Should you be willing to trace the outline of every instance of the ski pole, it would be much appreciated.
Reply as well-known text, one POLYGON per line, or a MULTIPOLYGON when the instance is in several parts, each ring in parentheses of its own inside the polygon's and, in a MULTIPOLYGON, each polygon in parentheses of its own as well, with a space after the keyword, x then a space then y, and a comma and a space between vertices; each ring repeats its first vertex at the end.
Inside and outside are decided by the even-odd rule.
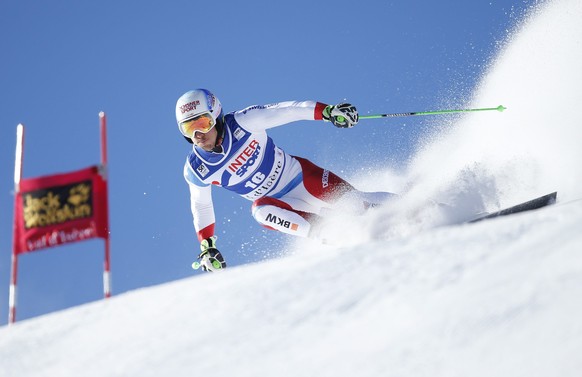
POLYGON ((379 118, 400 117, 410 116, 429 115, 443 114, 452 113, 471 112, 484 111, 489 111, 496 110, 501 112, 507 109, 504 106, 500 105, 498 107, 490 108, 463 109, 443 110, 417 112, 395 113, 387 114, 369 115, 359 116, 359 119, 375 119, 379 118))

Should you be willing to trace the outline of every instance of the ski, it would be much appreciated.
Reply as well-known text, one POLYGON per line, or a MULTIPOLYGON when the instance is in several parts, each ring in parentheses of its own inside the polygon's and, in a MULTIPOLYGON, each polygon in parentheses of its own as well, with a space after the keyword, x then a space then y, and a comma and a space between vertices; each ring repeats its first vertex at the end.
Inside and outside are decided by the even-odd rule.
POLYGON ((529 201, 518 204, 514 206, 503 209, 495 212, 484 214, 473 219, 467 222, 469 223, 473 223, 487 219, 495 218, 496 217, 509 215, 522 212, 538 209, 555 203, 557 196, 557 191, 549 194, 533 199, 529 201))

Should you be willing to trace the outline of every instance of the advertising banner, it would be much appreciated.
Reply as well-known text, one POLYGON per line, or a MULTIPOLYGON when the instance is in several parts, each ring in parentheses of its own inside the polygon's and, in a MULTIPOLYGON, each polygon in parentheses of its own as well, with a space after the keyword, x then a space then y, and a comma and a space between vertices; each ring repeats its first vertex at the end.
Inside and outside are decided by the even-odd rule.
POLYGON ((86 240, 97 237, 107 239, 109 235, 108 219, 107 190, 106 182, 100 172, 99 165, 68 173, 25 179, 20 180, 20 190, 15 197, 16 201, 15 205, 14 244, 14 254, 26 253, 68 243, 86 240))

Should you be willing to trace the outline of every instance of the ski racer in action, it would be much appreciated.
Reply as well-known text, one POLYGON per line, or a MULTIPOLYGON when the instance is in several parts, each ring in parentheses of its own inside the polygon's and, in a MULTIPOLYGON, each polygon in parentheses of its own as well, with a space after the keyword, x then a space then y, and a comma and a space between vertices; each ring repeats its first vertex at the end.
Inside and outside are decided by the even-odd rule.
POLYGON ((391 198, 394 194, 383 192, 366 193, 358 190, 337 175, 316 165, 304 158, 293 156, 280 149, 267 134, 266 130, 292 122, 304 120, 322 120, 331 122, 335 127, 350 128, 357 124, 359 117, 355 107, 347 103, 332 105, 311 101, 296 102, 292 101, 256 106, 225 114, 217 97, 205 88, 185 92, 178 100, 176 106, 176 118, 180 132, 194 147, 185 160, 184 176, 189 186, 194 226, 202 246, 197 265, 206 271, 212 272, 226 267, 225 260, 216 247, 215 218, 211 190, 212 185, 220 186, 252 201, 252 216, 264 227, 300 237, 319 238, 318 221, 335 210, 349 210, 355 213, 360 213, 391 198))

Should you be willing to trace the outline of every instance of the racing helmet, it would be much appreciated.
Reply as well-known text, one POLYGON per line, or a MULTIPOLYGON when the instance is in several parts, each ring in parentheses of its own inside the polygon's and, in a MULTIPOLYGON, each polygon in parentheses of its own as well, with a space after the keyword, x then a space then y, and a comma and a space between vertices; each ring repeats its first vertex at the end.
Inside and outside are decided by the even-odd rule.
POLYGON ((203 116, 207 116, 212 119, 212 127, 200 132, 208 132, 215 124, 220 137, 223 131, 222 118, 222 105, 216 96, 206 89, 195 89, 185 93, 177 100, 175 111, 176 119, 179 128, 184 137, 192 144, 192 141, 190 137, 184 134, 181 126, 195 118, 203 116))

